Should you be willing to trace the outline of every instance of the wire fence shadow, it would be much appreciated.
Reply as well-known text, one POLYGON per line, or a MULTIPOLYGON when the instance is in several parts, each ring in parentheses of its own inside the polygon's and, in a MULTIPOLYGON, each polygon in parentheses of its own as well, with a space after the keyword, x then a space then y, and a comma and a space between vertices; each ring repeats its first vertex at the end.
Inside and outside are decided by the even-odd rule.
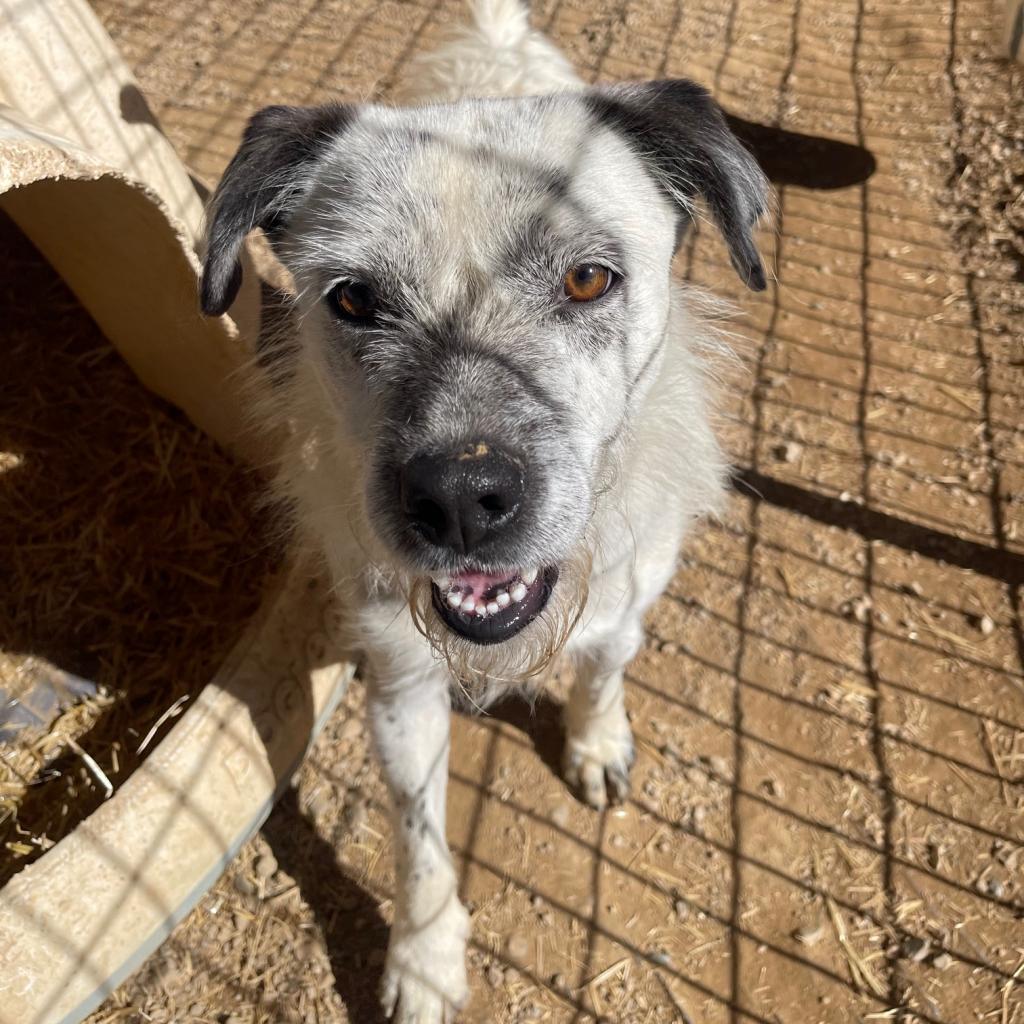
MULTIPOLYGON (((792 182, 781 186, 775 244, 778 285, 751 314, 742 351, 751 386, 726 394, 727 433, 740 468, 730 517, 695 539, 669 592, 651 615, 647 645, 629 671, 630 710, 640 751, 629 802, 599 814, 574 803, 559 779, 561 732, 557 700, 499 708, 489 720, 457 720, 451 771, 451 843, 460 871, 460 894, 474 907, 473 964, 498 980, 474 996, 511 1021, 529 1005, 551 1020, 753 1021, 808 1018, 808 997, 823 1019, 958 1021, 977 1006, 1005 1024, 1019 1017, 1021 809, 1024 805, 1024 644, 1020 603, 1024 555, 1011 527, 1004 475, 1015 463, 997 457, 1001 371, 980 316, 977 280, 957 273, 953 301, 928 279, 946 270, 948 240, 934 229, 934 195, 908 196, 900 181, 901 145, 932 145, 943 116, 963 120, 955 62, 980 14, 955 0, 937 17, 907 7, 881 13, 856 0, 832 8, 830 46, 819 39, 823 4, 794 0, 769 13, 747 3, 659 4, 653 21, 629 27, 639 5, 608 1, 596 22, 576 0, 553 0, 537 12, 595 78, 691 73, 747 116, 741 65, 752 62, 761 118, 786 130, 803 106, 852 152, 877 154, 878 173, 823 196, 792 182), (888 59, 884 31, 905 33, 943 80, 919 119, 878 127, 885 103, 923 92, 888 59), (828 90, 816 79, 840 57, 845 63, 828 90)), ((220 32, 213 56, 175 78, 183 99, 160 103, 165 124, 201 172, 213 177, 231 153, 244 111, 262 104, 268 79, 294 102, 318 101, 333 92, 382 94, 455 9, 451 3, 390 5, 305 2, 268 5, 220 32), (243 103, 206 100, 210 81, 243 103), (347 60, 357 40, 367 56, 357 75, 347 60), (349 16, 340 32, 324 33, 342 7, 349 16)), ((327 954, 342 1020, 374 1021, 390 901, 386 807, 370 780, 363 821, 336 820, 331 842, 301 795, 289 791, 263 830, 279 865, 293 881, 265 925, 313 935, 289 900, 303 901, 327 954)), ((130 40, 129 19, 144 14, 162 30, 132 41, 129 57, 139 68, 159 62, 206 17, 197 3, 172 12, 144 2, 104 12, 113 31, 130 40)), ((258 1020, 286 1020, 296 1007, 277 996, 262 997, 252 952, 240 977, 211 958, 204 968, 258 1020)), ((720 251, 696 230, 679 259, 685 277, 728 293, 720 251)), ((305 770, 324 786, 353 788, 322 744, 305 770)))

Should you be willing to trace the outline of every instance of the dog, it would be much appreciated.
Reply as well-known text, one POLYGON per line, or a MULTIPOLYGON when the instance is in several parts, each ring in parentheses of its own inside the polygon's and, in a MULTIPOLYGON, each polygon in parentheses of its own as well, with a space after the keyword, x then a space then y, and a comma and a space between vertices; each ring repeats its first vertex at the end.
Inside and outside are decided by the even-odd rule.
POLYGON ((400 106, 365 104, 267 108, 253 116, 212 200, 201 286, 201 309, 210 316, 227 311, 241 283, 240 250, 247 233, 260 227, 294 281, 297 330, 278 344, 254 418, 286 435, 276 485, 300 533, 322 552, 345 609, 350 639, 365 655, 369 725, 393 805, 397 871, 393 926, 381 986, 384 1012, 403 1024, 450 1021, 468 996, 464 953, 470 927, 445 839, 445 790, 452 700, 483 708, 509 691, 535 685, 558 655, 570 658, 576 675, 565 708, 564 777, 597 809, 627 794, 634 746, 624 704, 623 670, 642 644, 644 615, 673 574, 679 546, 690 524, 721 506, 727 465, 712 428, 714 354, 720 345, 669 266, 701 203, 723 236, 739 278, 754 290, 766 285, 753 233, 769 202, 768 182, 704 88, 685 80, 586 87, 554 45, 532 27, 519 0, 474 0, 472 22, 412 68, 400 106))

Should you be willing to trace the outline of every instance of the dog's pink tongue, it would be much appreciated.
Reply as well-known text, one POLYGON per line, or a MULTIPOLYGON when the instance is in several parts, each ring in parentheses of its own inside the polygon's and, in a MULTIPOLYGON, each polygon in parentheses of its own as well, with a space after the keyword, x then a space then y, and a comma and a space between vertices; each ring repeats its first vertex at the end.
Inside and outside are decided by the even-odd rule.
POLYGON ((479 600, 490 596, 492 591, 510 582, 514 577, 507 574, 495 574, 469 571, 451 576, 451 585, 463 591, 468 590, 473 598, 479 600))

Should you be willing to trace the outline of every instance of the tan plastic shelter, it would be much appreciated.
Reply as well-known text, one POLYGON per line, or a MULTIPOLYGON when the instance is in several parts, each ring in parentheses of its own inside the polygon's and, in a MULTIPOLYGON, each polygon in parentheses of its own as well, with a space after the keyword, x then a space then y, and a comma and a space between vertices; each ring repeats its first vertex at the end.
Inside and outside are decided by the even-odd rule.
POLYGON ((238 371, 248 357, 243 338, 256 338, 259 324, 259 280, 250 272, 229 317, 209 320, 200 316, 197 299, 198 249, 202 233, 203 205, 196 185, 155 122, 142 95, 101 24, 86 3, 75 0, 0 0, 0 207, 9 214, 57 270, 147 387, 180 407, 218 442, 237 450, 248 444, 237 397, 238 371))
MULTIPOLYGON (((105 805, 0 891, 0 1023, 43 1024, 79 1021, 150 954, 195 903, 264 818, 345 687, 352 670, 331 648, 332 610, 307 568, 293 567, 268 593, 261 612, 218 674, 147 760, 105 805)), ((271 271, 252 259, 231 315, 209 320, 199 314, 197 296, 203 207, 196 185, 161 132, 113 44, 84 0, 0 0, 0 204, 49 260, 146 386, 174 404, 221 444, 242 455, 265 457, 264 445, 245 427, 240 396, 244 368, 260 328, 260 278, 271 271)))

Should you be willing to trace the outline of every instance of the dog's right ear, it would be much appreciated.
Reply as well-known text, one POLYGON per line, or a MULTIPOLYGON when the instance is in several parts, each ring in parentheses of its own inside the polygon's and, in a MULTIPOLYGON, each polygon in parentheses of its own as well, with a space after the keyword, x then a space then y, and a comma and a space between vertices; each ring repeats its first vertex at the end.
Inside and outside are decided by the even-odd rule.
POLYGON ((239 253, 244 237, 257 226, 270 233, 284 225, 309 185, 310 173, 320 155, 351 121, 353 109, 339 104, 312 108, 272 106, 257 112, 248 123, 240 147, 227 167, 211 202, 208 215, 207 248, 201 283, 201 309, 206 316, 226 313, 239 289, 242 277, 239 253))

